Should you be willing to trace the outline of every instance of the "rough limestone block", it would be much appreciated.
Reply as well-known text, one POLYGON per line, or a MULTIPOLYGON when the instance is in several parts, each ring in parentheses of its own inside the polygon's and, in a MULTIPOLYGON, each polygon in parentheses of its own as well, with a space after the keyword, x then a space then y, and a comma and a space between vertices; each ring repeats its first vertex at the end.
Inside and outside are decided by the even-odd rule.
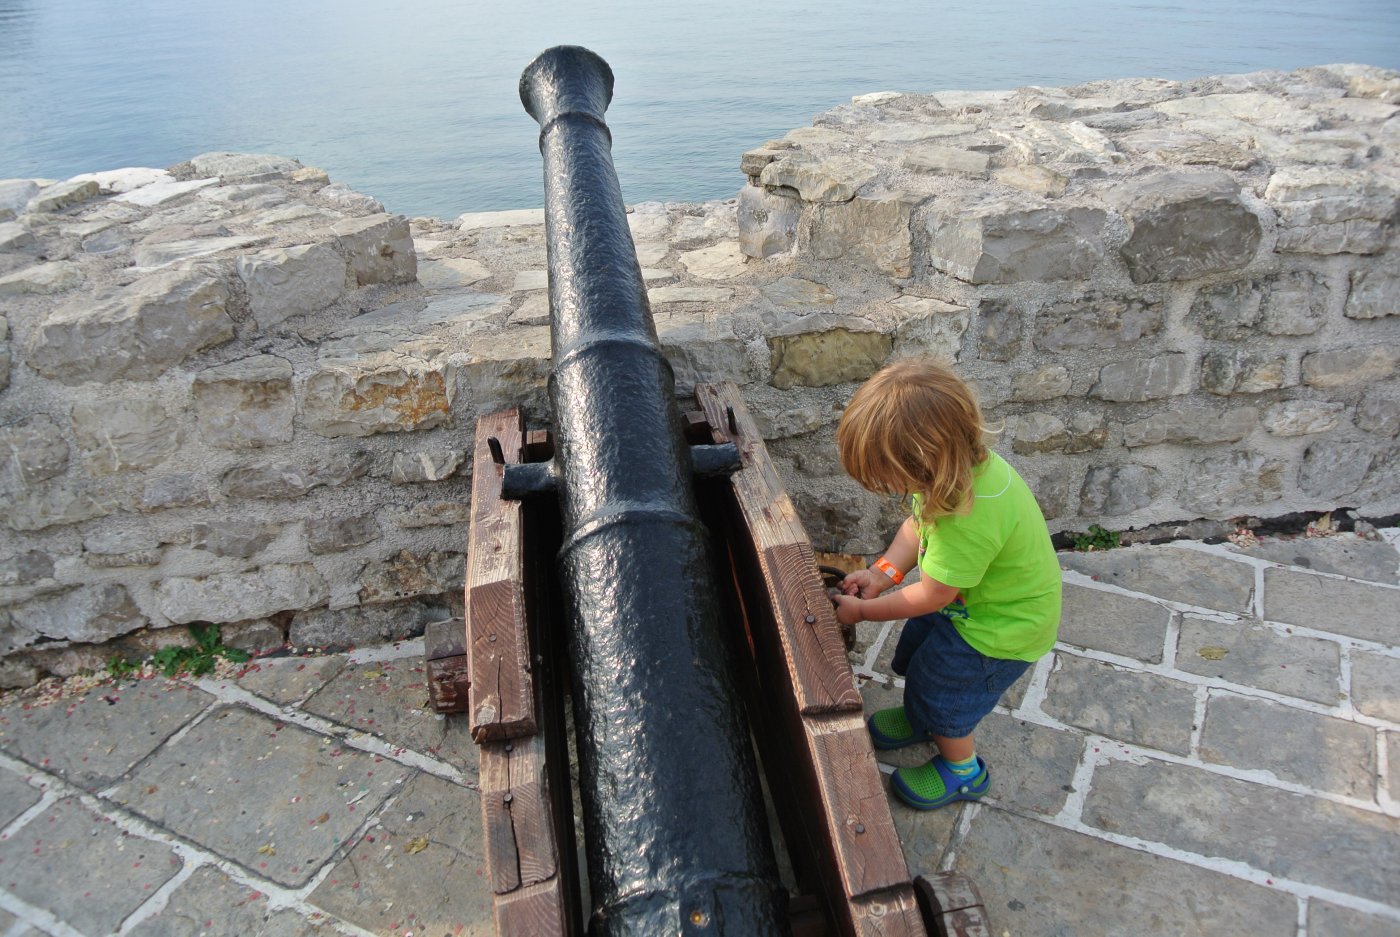
POLYGON ((1139 402, 1187 393, 1190 389, 1187 384, 1189 357, 1182 353, 1169 353, 1149 358, 1120 360, 1104 366, 1100 371, 1098 380, 1089 391, 1090 397, 1117 402, 1139 402))
POLYGON ((367 564, 358 577, 361 585, 358 596, 361 604, 381 604, 419 596, 461 592, 464 584, 464 555, 456 552, 432 551, 419 555, 403 549, 398 554, 367 564))
POLYGON ((1042 401, 1066 396, 1072 388, 1072 381, 1068 370, 1061 365, 1048 365, 1032 371, 1019 371, 1013 379, 1012 398, 1019 401, 1042 401))
POLYGON ((797 277, 783 277, 777 280, 758 286, 759 291, 764 297, 775 305, 783 308, 808 309, 836 304, 838 296, 823 284, 797 277))
POLYGON ((1102 231, 1107 216, 1102 210, 1089 208, 1045 208, 1028 206, 1018 200, 995 199, 967 205, 937 202, 925 218, 930 262, 935 270, 974 283, 1006 283, 1087 278, 1103 256, 1102 231))
POLYGON ((122 194, 150 184, 176 181, 167 170, 141 167, 129 167, 121 169, 85 174, 73 177, 72 181, 89 180, 98 183, 100 194, 122 194))
POLYGON ((292 386, 293 367, 286 359, 269 355, 260 355, 201 371, 195 376, 191 389, 196 418, 202 438, 213 447, 227 449, 252 449, 292 440, 295 402, 292 386))
POLYGON ((254 154, 223 152, 210 152, 193 157, 190 162, 196 173, 203 177, 218 176, 226 180, 273 174, 291 173, 302 168, 302 164, 297 160, 269 154, 254 154))
POLYGON ((197 621, 221 622, 240 621, 266 617, 280 611, 313 608, 325 604, 329 596, 328 586, 317 569, 308 563, 270 565, 246 572, 219 574, 202 577, 170 577, 157 584, 156 591, 160 612, 175 624, 197 621))
POLYGON ((1350 278, 1350 288, 1343 313, 1349 318, 1365 320, 1400 315, 1400 276, 1394 269, 1379 267, 1366 270, 1353 271, 1350 278))
POLYGON ((753 370, 744 341, 736 334, 732 320, 687 310, 680 310, 656 317, 656 326, 662 351, 674 370, 677 392, 691 394, 696 383, 726 380, 747 381, 753 378, 753 370))
POLYGON ((1342 402, 1295 400, 1281 402, 1268 408, 1261 423, 1271 435, 1283 437, 1292 437, 1329 431, 1339 426, 1346 408, 1342 402))
POLYGON ((99 186, 97 182, 85 179, 74 179, 54 184, 39 190, 28 203, 25 210, 30 213, 46 213, 57 212, 95 197, 99 194, 99 186))
POLYGON ((78 264, 66 261, 56 261, 31 266, 0 278, 0 297, 31 295, 51 295, 69 290, 82 284, 84 279, 78 264))
POLYGON ((252 313, 260 328, 267 330, 290 317, 316 311, 329 305, 346 292, 347 264, 328 244, 313 244, 286 248, 272 248, 238 258, 237 270, 246 287, 252 313))
POLYGON ((422 634, 427 624, 436 619, 440 612, 419 603, 394 603, 385 605, 354 606, 341 609, 316 609, 297 612, 290 622, 288 640, 294 647, 317 647, 323 651, 335 651, 409 638, 422 634))
POLYGON ((796 242, 797 225, 800 215, 800 204, 798 200, 773 193, 762 187, 749 185, 739 192, 737 211, 739 247, 745 255, 761 259, 790 250, 796 242))
POLYGON ((1287 360, 1285 356, 1266 353, 1253 353, 1237 350, 1209 352, 1202 357, 1201 368, 1201 387, 1208 392, 1221 396, 1236 394, 1255 394, 1284 387, 1287 360))
POLYGON ((116 505, 108 495, 89 491, 78 483, 66 482, 31 490, 12 500, 0 514, 0 522, 15 530, 31 532, 53 527, 79 523, 109 514, 116 510, 116 505))
POLYGON ((234 326, 225 308, 230 296, 225 283, 194 270, 177 270, 150 275, 121 290, 114 298, 96 305, 76 301, 49 314, 39 325, 26 362, 43 376, 73 385, 89 381, 153 379, 200 350, 233 339, 234 326))
POLYGON ((1141 299, 1094 294, 1088 294, 1073 301, 1048 305, 1038 312, 1035 319, 1036 347, 1049 352, 1065 352, 1137 346, 1145 340, 1161 331, 1164 319, 1162 303, 1141 299))
POLYGON ((33 245, 35 241, 33 234, 24 226, 15 222, 0 222, 0 252, 7 252, 16 251, 33 245))
POLYGON ((411 283, 417 277, 417 261, 407 219, 398 215, 376 214, 364 217, 347 219, 334 225, 332 230, 341 253, 346 258, 359 286, 381 283, 411 283))
POLYGON ((346 516, 336 515, 308 518, 304 523, 304 532, 308 548, 311 553, 318 555, 337 552, 368 543, 378 538, 381 534, 373 512, 346 516))
POLYGON ((150 479, 143 488, 139 504, 142 511, 151 511, 172 508, 202 506, 211 503, 209 480, 204 477, 186 474, 172 474, 150 479))
POLYGON ((1256 336, 1262 313, 1263 288, 1252 279, 1204 287, 1198 292, 1192 302, 1190 317, 1205 336, 1214 339, 1235 342, 1256 336))
POLYGON ((68 469, 69 449, 57 425, 47 415, 39 414, 29 418, 0 427, 0 495, 12 496, 48 479, 60 476, 68 469))
POLYGON ((897 194, 856 198, 836 204, 818 204, 811 210, 810 249, 813 256, 822 260, 844 259, 894 277, 909 277, 912 273, 913 238, 911 228, 911 218, 918 201, 913 195, 897 194))
POLYGON ((1208 456, 1188 462, 1179 499, 1184 506, 1208 516, 1216 516, 1223 512, 1236 516, 1248 509, 1265 506, 1277 501, 1282 493, 1285 464, 1257 452, 1234 451, 1226 454, 1208 456))
POLYGON ((678 259, 681 265, 693 276, 705 279, 715 280, 730 279, 746 273, 746 257, 737 241, 723 241, 712 246, 681 253, 678 259))
POLYGON ((1243 203, 1237 182, 1223 173, 1193 172, 1168 172, 1141 179, 1129 179, 1110 189, 1107 196, 1128 221, 1132 233, 1119 251, 1135 283, 1192 279, 1244 267, 1253 260, 1261 243, 1263 227, 1258 216, 1243 203))
POLYGON ((1298 473, 1298 487, 1307 494, 1322 499, 1342 498, 1355 492, 1366 475, 1376 454, 1376 448, 1366 444, 1327 440, 1314 443, 1305 451, 1298 473))
POLYGON ((1053 198, 1057 198, 1063 194, 1068 186, 1069 180, 1067 176, 1046 167, 1034 165, 1017 165, 995 169, 992 174, 994 179, 1004 185, 1032 194, 1053 198))
POLYGON ((845 319, 817 314, 806 317, 770 332, 767 340, 770 352, 772 386, 785 390, 798 386, 821 387, 865 380, 874 374, 887 360, 893 345, 891 336, 875 330, 862 320, 845 319))
POLYGON ((1323 254, 1348 253, 1373 254, 1386 247, 1389 227, 1400 211, 1400 183, 1368 171, 1330 168, 1302 168, 1289 167, 1274 172, 1265 191, 1265 197, 1277 210, 1279 218, 1278 251, 1323 254))
POLYGON ((177 450, 180 444, 179 425, 156 399, 142 399, 76 405, 71 412, 75 440, 84 459, 85 468, 90 475, 99 476, 150 468, 159 464, 177 450))
POLYGON ((1261 127, 1281 133, 1296 133, 1315 129, 1321 125, 1317 113, 1291 103, 1277 95, 1260 92, 1242 92, 1178 98, 1153 104, 1153 110, 1176 118, 1193 119, 1229 118, 1247 121, 1261 127))
POLYGON ((100 642, 144 627, 149 623, 123 586, 111 582, 95 585, 83 586, 27 603, 11 610, 15 623, 34 634, 48 638, 84 642, 100 642))
POLYGON ((450 393, 443 366, 413 357, 386 352, 367 356, 359 360, 336 360, 325 362, 304 384, 302 400, 303 419, 308 430, 326 437, 360 437, 385 432, 400 432, 428 429, 449 424, 451 420, 450 393))
POLYGON ((1191 407, 1163 411, 1145 419, 1123 425, 1123 444, 1130 448, 1167 443, 1198 445, 1240 441, 1259 423, 1259 411, 1253 407, 1243 407, 1222 412, 1215 408, 1191 407))
POLYGON ((1368 391, 1357 406, 1354 421, 1359 429, 1391 438, 1400 435, 1400 395, 1392 388, 1373 388, 1368 391))
POLYGON ((265 241, 265 237, 230 236, 226 237, 201 237, 139 245, 131 255, 139 271, 146 272, 178 264, 185 265, 192 260, 250 246, 265 241))
POLYGON ((1266 333, 1272 335, 1297 336, 1314 334, 1324 324, 1330 300, 1330 290, 1325 280, 1308 271, 1293 271, 1270 279, 1266 282, 1260 306, 1260 328, 1266 333))
POLYGON ((1080 494, 1079 514, 1088 517, 1126 515, 1149 506, 1163 490, 1164 484, 1161 473, 1153 467, 1134 463, 1118 465, 1093 465, 1087 473, 1080 494))
POLYGON ((1020 352, 1025 329, 1021 310, 1014 304, 997 300, 983 300, 977 308, 976 331, 978 342, 978 357, 984 360, 1003 362, 1011 361, 1020 352))
POLYGON ((204 178, 185 181, 156 182, 113 197, 112 201, 119 204, 128 204, 148 208, 157 206, 219 183, 218 178, 204 178))
POLYGON ((922 145, 914 148, 904 157, 903 166, 913 172, 920 173, 965 175, 984 178, 988 169, 990 158, 988 154, 952 146, 932 145, 922 145))
MULTIPOLYGON (((503 342, 494 334, 483 332, 471 337, 462 353, 452 355, 451 373, 457 390, 450 395, 455 400, 458 394, 483 413, 510 406, 538 403, 543 408, 551 366, 550 328, 546 325, 516 329, 510 342, 503 342)), ((655 318, 658 329, 662 329, 663 315, 657 314, 655 318)))
POLYGON ((276 538, 281 528, 278 524, 269 523, 257 524, 240 521, 236 523, 222 522, 218 523, 196 522, 190 526, 190 548, 197 550, 202 550, 222 557, 249 558, 262 550, 276 538))
POLYGON ((15 217, 22 213, 30 200, 40 190, 40 186, 35 182, 27 179, 7 179, 0 181, 0 221, 15 217))
POLYGON ((792 151, 781 158, 766 165, 760 175, 761 184, 770 189, 794 189, 803 201, 811 203, 843 202, 852 199, 859 189, 876 178, 877 173, 873 167, 859 160, 844 156, 819 157, 800 151, 792 151))
POLYGON ((317 487, 339 487, 368 473, 370 462, 370 454, 362 451, 320 453, 299 463, 280 462, 254 466, 235 467, 225 472, 221 480, 221 488, 228 497, 265 499, 296 498, 317 487))
POLYGON ((1069 440, 1068 428, 1063 420, 1051 414, 1037 412, 1023 415, 1014 420, 1010 434, 1013 451, 1019 454, 1029 454, 1059 451, 1063 451, 1069 440))
POLYGON ((1323 352, 1305 353, 1301 363, 1303 384, 1323 390, 1330 390, 1360 384, 1371 384, 1385 379, 1395 372, 1397 359, 1400 355, 1400 350, 1384 346, 1363 346, 1323 352))
POLYGON ((399 484, 442 481, 455 475, 465 460, 467 454, 465 450, 440 450, 436 451, 396 452, 393 457, 390 479, 394 484, 399 484))
POLYGON ((889 302, 888 306, 894 314, 897 323, 894 334, 894 349, 896 354, 909 354, 933 356, 955 361, 961 351, 963 338, 971 322, 971 314, 968 307, 929 298, 913 296, 901 296, 889 302))

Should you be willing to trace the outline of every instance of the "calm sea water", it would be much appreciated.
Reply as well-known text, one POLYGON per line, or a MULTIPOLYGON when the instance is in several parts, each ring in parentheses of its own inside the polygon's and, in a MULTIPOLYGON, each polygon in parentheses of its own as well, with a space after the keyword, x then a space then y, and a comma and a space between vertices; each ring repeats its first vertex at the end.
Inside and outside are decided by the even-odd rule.
POLYGON ((461 212, 538 206, 543 200, 536 125, 522 110, 516 90, 520 71, 542 48, 563 43, 586 45, 609 61, 618 79, 609 117, 619 177, 628 202, 732 197, 743 181, 737 166, 740 153, 857 94, 882 90, 995 89, 1138 76, 1174 78, 1344 62, 1400 67, 1400 3, 1395 0, 1162 0, 1151 2, 1004 0, 998 4, 779 0, 670 4, 648 0, 527 0, 488 4, 443 0, 222 0, 0 0, 0 177, 53 176, 131 166, 167 166, 204 151, 231 150, 291 155, 380 200, 393 212, 449 218, 461 212))

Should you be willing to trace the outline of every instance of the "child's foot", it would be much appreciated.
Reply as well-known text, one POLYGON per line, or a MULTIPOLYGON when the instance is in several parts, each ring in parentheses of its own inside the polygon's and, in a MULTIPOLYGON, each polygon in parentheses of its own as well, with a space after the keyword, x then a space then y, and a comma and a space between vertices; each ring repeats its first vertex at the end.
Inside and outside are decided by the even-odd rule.
POLYGON ((910 724, 903 707, 895 707, 878 711, 867 718, 867 725, 875 748, 882 750, 898 749, 909 745, 930 740, 930 735, 917 733, 910 724))
POLYGON ((970 777, 959 777, 940 754, 926 764, 911 768, 899 768, 893 774, 892 789, 903 802, 916 809, 929 810, 957 801, 980 799, 990 787, 990 774, 986 764, 981 757, 977 757, 977 771, 970 777))

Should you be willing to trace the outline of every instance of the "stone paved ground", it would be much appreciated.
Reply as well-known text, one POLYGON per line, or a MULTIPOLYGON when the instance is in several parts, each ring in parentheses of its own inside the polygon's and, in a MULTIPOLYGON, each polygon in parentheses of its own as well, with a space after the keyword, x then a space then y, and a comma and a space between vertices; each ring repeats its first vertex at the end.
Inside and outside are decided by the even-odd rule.
MULTIPOLYGON (((1067 614, 1059 645, 1012 692, 978 735, 995 777, 993 794, 981 804, 923 814, 893 807, 912 870, 961 869, 981 887, 997 935, 1253 934, 1286 937, 1379 937, 1400 932, 1400 532, 1390 529, 1379 542, 1347 536, 1262 542, 1249 550, 1188 542, 1064 556, 1067 614)), ((463 722, 428 712, 420 642, 341 655, 268 659, 238 678, 98 687, 82 697, 39 707, 14 697, 0 703, 0 933, 11 935, 458 935, 490 933, 474 751, 463 722)), ((865 624, 854 658, 871 709, 897 701, 899 681, 887 672, 897 624, 865 624)), ((890 756, 884 770, 928 755, 908 749, 890 756)))

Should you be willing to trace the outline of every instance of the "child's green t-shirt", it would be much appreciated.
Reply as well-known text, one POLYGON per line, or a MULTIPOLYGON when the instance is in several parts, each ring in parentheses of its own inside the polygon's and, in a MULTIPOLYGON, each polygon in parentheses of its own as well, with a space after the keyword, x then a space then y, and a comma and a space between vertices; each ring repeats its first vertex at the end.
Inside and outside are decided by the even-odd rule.
POLYGON ((919 567, 922 574, 961 591, 966 607, 966 618, 957 606, 945 609, 966 642, 986 656, 1034 661, 1052 649, 1061 617, 1061 572, 1044 517, 1027 484, 1014 469, 994 452, 974 470, 973 505, 969 513, 936 518, 932 525, 919 521, 919 497, 914 498, 914 517, 919 530, 919 567))

